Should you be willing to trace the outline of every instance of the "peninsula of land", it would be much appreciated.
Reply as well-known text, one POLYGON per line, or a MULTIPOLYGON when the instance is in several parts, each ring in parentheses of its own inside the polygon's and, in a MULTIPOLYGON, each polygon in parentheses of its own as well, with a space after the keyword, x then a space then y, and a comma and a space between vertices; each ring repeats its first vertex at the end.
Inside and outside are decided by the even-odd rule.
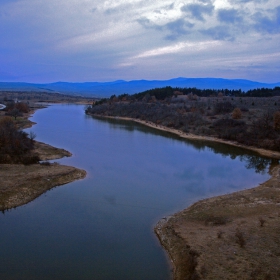
MULTIPOLYGON (((86 177, 86 171, 74 167, 62 165, 55 163, 43 162, 45 163, 31 164, 27 165, 21 164, 0 164, 0 210, 2 211, 23 205, 33 200, 45 192, 57 186, 65 184, 86 177)), ((60 158, 66 156, 70 156, 72 154, 63 149, 59 149, 40 142, 35 142, 35 149, 41 160, 51 160, 60 158)))

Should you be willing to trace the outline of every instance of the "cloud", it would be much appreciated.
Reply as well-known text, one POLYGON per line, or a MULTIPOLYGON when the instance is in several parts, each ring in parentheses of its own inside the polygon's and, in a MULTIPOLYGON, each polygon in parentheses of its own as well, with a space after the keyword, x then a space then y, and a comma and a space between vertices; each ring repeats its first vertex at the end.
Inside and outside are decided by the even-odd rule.
POLYGON ((200 21, 205 21, 204 15, 210 15, 213 13, 214 7, 212 3, 207 3, 209 4, 190 4, 186 5, 181 8, 182 11, 189 14, 194 18, 200 21))
POLYGON ((165 39, 170 40, 176 40, 180 37, 182 36, 190 33, 190 29, 194 26, 194 24, 188 21, 183 18, 180 18, 176 20, 168 22, 168 23, 161 25, 159 25, 155 24, 148 19, 147 18, 143 18, 138 20, 138 23, 148 29, 154 29, 160 31, 166 32, 166 30, 169 34, 164 36, 165 39))
MULTIPOLYGON (((270 53, 275 53, 280 43, 280 15, 279 0, 164 0, 160 1, 146 0, 47 0, 0 0, 0 52, 1 70, 15 77, 34 77, 35 80, 46 75, 46 80, 54 80, 70 79, 80 80, 145 78, 182 76, 186 75, 211 76, 215 74, 211 69, 222 69, 222 75, 228 65, 228 73, 238 72, 247 57, 246 66, 251 67, 252 48, 264 57, 270 53), (236 52, 240 58, 235 69, 231 67, 237 56, 236 52), (225 49, 219 48, 215 44, 225 45, 225 49), (230 60, 230 64, 225 60, 225 56, 230 60), (204 61, 209 61, 209 67, 204 61), (118 65, 123 66, 120 71, 118 65)), ((258 62, 260 73, 271 73, 268 68, 269 64, 263 60, 258 62)), ((275 57, 273 67, 280 62, 280 58, 275 57)), ((9 78, 8 74, 1 73, 3 77, 9 78)))
POLYGON ((176 53, 181 50, 187 46, 188 45, 184 43, 180 43, 175 45, 170 46, 153 49, 139 54, 136 56, 132 57, 132 59, 146 58, 151 57, 165 55, 167 54, 176 53))
POLYGON ((239 11, 235 9, 219 9, 217 12, 217 17, 220 22, 233 24, 235 23, 239 23, 243 22, 243 17, 241 16, 239 11))
POLYGON ((160 56, 179 53, 183 51, 186 51, 191 54, 202 51, 206 49, 210 49, 211 48, 219 45, 219 43, 214 41, 206 41, 202 42, 182 42, 164 47, 162 47, 143 52, 131 58, 132 60, 135 59, 147 58, 151 57, 160 56))
POLYGON ((263 33, 267 33, 271 34, 280 33, 280 6, 279 6, 274 9, 274 10, 270 12, 270 16, 267 16, 260 12, 256 13, 253 17, 255 21, 254 28, 259 32, 263 33))
POLYGON ((191 23, 190 22, 183 19, 178 19, 178 20, 168 23, 164 26, 164 28, 172 32, 164 38, 171 40, 175 40, 179 37, 190 33, 190 29, 195 25, 191 23))
POLYGON ((237 4, 244 3, 248 3, 252 2, 256 4, 257 3, 266 3, 270 0, 229 0, 230 3, 237 4))
POLYGON ((220 25, 222 26, 217 26, 203 30, 199 31, 203 34, 210 37, 215 40, 228 40, 232 41, 234 40, 234 36, 230 33, 228 26, 224 25, 220 25))

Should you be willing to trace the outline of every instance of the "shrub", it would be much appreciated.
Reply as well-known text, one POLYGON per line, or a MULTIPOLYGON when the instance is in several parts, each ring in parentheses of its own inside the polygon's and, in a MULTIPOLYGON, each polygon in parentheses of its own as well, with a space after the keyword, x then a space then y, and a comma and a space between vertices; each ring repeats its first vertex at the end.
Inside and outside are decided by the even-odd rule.
POLYGON ((40 162, 40 165, 46 166, 50 166, 51 164, 51 163, 47 161, 42 161, 44 162, 40 162))
POLYGON ((19 130, 18 131, 11 117, 5 117, 0 120, 0 163, 23 163, 28 164, 38 162, 39 158, 35 155, 31 155, 29 152, 33 149, 34 141, 29 138, 27 133, 19 130))
POLYGON ((214 113, 216 114, 231 113, 234 108, 234 107, 230 102, 226 101, 227 102, 219 102, 214 105, 214 113))
POLYGON ((246 127, 245 122, 237 120, 231 119, 220 119, 213 122, 213 128, 220 138, 222 138, 230 140, 235 140, 239 138, 243 138, 241 137, 246 131, 246 127))
POLYGON ((15 104, 15 108, 19 110, 19 111, 23 113, 27 113, 29 112, 29 108, 28 104, 23 102, 20 102, 15 104))
POLYGON ((218 239, 222 238, 223 233, 225 232, 222 231, 218 231, 217 234, 217 238, 220 238, 218 239))
POLYGON ((227 224, 230 221, 229 218, 221 216, 208 216, 205 220, 205 225, 209 225, 209 224, 213 226, 218 226, 227 224))
POLYGON ((265 222, 265 220, 261 217, 259 218, 260 226, 261 227, 263 227, 265 222))
POLYGON ((240 109, 239 108, 235 108, 232 113, 232 118, 235 119, 240 119, 242 115, 242 113, 240 109))
POLYGON ((26 155, 25 155, 19 158, 18 162, 26 165, 38 163, 40 159, 38 155, 36 154, 32 155, 34 154, 28 154, 26 155))
POLYGON ((243 232, 242 232, 238 229, 237 229, 235 234, 237 245, 238 243, 241 248, 242 248, 244 247, 246 243, 243 232))
POLYGON ((280 112, 278 111, 274 113, 273 118, 274 129, 276 130, 280 130, 280 112))

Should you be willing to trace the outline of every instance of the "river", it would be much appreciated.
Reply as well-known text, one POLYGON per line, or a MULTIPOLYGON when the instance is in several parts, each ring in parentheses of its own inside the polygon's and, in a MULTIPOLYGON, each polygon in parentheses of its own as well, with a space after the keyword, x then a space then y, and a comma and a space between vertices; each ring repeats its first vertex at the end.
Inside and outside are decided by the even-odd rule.
POLYGON ((75 166, 86 170, 88 175, 85 179, 52 189, 29 204, 7 211, 0 215, 0 279, 53 279, 138 280, 170 280, 171 272, 167 257, 153 233, 153 227, 159 219, 187 207, 192 203, 200 199, 255 186, 269 178, 267 171, 269 160, 257 156, 253 153, 227 146, 198 142, 183 141, 175 136, 133 123, 115 120, 101 120, 84 115, 84 105, 53 105, 46 109, 38 110, 31 119, 38 124, 25 131, 33 131, 37 136, 36 140, 66 149, 74 155, 70 158, 64 158, 56 161, 62 164, 75 166))

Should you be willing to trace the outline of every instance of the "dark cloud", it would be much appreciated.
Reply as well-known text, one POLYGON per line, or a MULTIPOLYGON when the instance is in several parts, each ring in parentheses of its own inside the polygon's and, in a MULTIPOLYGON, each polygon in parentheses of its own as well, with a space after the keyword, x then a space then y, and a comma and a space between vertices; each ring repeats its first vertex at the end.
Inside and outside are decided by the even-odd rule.
POLYGON ((243 21, 243 19, 238 10, 234 9, 219 9, 217 13, 218 20, 221 22, 226 23, 232 23, 230 24, 241 22, 243 21))
POLYGON ((119 7, 115 8, 109 8, 104 11, 104 14, 107 15, 111 15, 119 13, 119 12, 123 9, 119 7))
POLYGON ((273 10, 271 17, 263 15, 262 13, 256 13, 253 17, 255 23, 254 27, 258 32, 265 33, 273 34, 280 33, 280 6, 279 6, 273 10))
POLYGON ((161 29, 161 27, 157 25, 152 22, 147 18, 144 17, 137 20, 137 22, 145 28, 148 29, 157 29, 157 30, 161 29))
POLYGON ((204 21, 204 15, 211 15, 214 9, 214 7, 212 3, 207 3, 209 4, 189 4, 182 7, 181 10, 183 12, 189 13, 192 17, 198 20, 203 21, 204 21))
POLYGON ((217 40, 222 40, 233 41, 235 37, 230 34, 228 26, 217 26, 204 30, 200 30, 201 33, 207 36, 210 36, 212 39, 217 40))
POLYGON ((189 29, 193 27, 195 25, 183 19, 179 19, 179 20, 174 21, 167 24, 162 28, 166 29, 171 32, 170 34, 165 37, 165 39, 171 40, 175 40, 179 37, 183 35, 189 34, 189 29))
POLYGON ((144 27, 148 29, 155 29, 161 31, 168 31, 169 34, 164 37, 165 39, 170 40, 175 40, 180 37, 182 36, 190 33, 190 29, 194 26, 194 24, 182 18, 168 23, 164 25, 157 25, 153 23, 148 19, 147 18, 143 18, 138 20, 138 23, 142 25, 144 27))

